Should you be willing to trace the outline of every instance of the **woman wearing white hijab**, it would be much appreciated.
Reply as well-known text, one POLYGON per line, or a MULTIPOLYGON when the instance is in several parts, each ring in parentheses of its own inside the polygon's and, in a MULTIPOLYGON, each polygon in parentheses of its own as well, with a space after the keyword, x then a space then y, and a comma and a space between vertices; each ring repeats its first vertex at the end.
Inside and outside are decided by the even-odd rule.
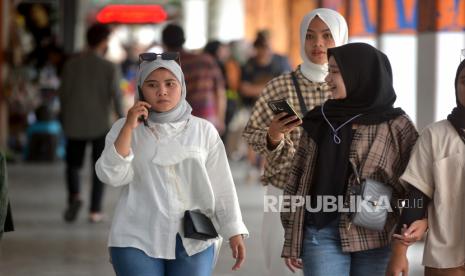
POLYGON ((242 237, 249 235, 243 222, 235 188, 223 144, 214 126, 207 121, 191 115, 191 108, 186 99, 186 87, 181 67, 173 60, 163 60, 166 55, 147 53, 141 55, 142 61, 138 75, 139 96, 145 101, 137 101, 129 111, 127 117, 116 122, 106 137, 105 149, 96 164, 97 175, 103 182, 113 186, 121 186, 122 190, 113 221, 108 244, 113 266, 118 276, 132 275, 179 276, 183 275, 202 276, 211 275, 222 237, 229 239, 235 263, 233 269, 239 269, 245 258, 245 248, 242 237), (183 226, 184 211, 197 209, 211 219, 221 237, 205 240, 194 239, 185 237, 183 226))
MULTIPOLYGON (((281 276, 294 275, 286 266, 281 256, 284 239, 284 231, 280 221, 280 216, 277 204, 289 177, 290 168, 302 130, 297 127, 302 122, 293 116, 285 118, 285 113, 275 115, 268 105, 269 101, 285 98, 292 105, 299 116, 303 117, 307 111, 325 102, 331 96, 330 89, 324 79, 328 72, 327 49, 348 43, 348 29, 346 21, 340 14, 333 10, 324 8, 320 8, 312 11, 303 18, 300 28, 301 57, 303 61, 292 73, 284 74, 270 81, 266 86, 254 107, 250 118, 243 135, 246 140, 253 148, 257 152, 266 157, 266 163, 262 183, 267 186, 266 191, 262 236, 266 269, 265 275, 270 276, 277 275, 281 276), (299 98, 296 86, 301 92, 303 103, 299 98)), ((300 260, 299 263, 287 264, 290 269, 301 268, 300 260)))

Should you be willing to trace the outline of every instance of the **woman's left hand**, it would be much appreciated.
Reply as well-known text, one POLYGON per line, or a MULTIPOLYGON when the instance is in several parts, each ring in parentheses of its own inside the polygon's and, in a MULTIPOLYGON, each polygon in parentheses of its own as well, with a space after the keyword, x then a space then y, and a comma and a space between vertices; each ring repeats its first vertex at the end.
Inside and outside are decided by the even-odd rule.
POLYGON ((402 241, 398 240, 394 240, 392 244, 392 253, 384 276, 400 276, 398 275, 408 276, 409 268, 409 264, 407 256, 406 257, 408 246, 403 243, 402 241))
POLYGON ((231 237, 229 240, 233 258, 237 260, 232 268, 232 270, 238 270, 244 262, 246 257, 246 250, 242 235, 238 235, 231 237))

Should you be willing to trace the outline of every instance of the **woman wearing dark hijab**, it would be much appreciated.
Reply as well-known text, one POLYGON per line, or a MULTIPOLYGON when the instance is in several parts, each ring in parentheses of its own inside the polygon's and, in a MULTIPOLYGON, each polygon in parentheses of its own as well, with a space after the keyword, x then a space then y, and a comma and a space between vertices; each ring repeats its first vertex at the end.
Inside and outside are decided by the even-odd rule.
POLYGON ((406 255, 408 244, 412 241, 420 240, 427 228, 429 228, 424 249, 423 262, 426 276, 465 276, 465 217, 462 212, 465 208, 465 74, 465 61, 462 61, 458 67, 455 79, 456 101, 457 105, 445 120, 434 123, 424 129, 418 141, 413 150, 412 155, 406 170, 401 178, 403 184, 411 188, 416 188, 428 197, 428 219, 418 220, 411 224, 407 231, 393 243, 392 256, 386 276, 397 275, 401 272, 407 275, 408 271, 408 261, 406 255))
MULTIPOLYGON (((327 49, 345 44, 348 40, 348 27, 346 21, 342 15, 333 10, 325 8, 318 8, 309 12, 302 18, 300 26, 300 55, 303 62, 291 73, 285 74, 275 78, 266 85, 253 109, 251 116, 242 136, 254 150, 266 158, 264 170, 261 180, 262 184, 266 186, 264 199, 277 199, 283 195, 283 191, 289 178, 291 165, 302 131, 299 126, 302 120, 296 121, 297 117, 287 117, 285 112, 275 115, 267 102, 286 98, 301 118, 310 110, 326 101, 331 95, 328 84, 324 81, 328 71, 327 49)), ((287 262, 285 266, 282 262, 281 251, 284 240, 284 230, 281 225, 279 210, 267 211, 265 206, 264 210, 261 235, 265 267, 264 276, 280 276, 301 275, 301 273, 291 274, 295 269, 301 266, 300 262, 287 262)))
POLYGON ((295 212, 282 213, 282 220, 285 230, 285 242, 282 255, 289 260, 301 258, 305 275, 381 275, 385 273, 390 253, 390 233, 398 220, 397 212, 390 212, 383 230, 376 231, 352 225, 349 213, 340 210, 330 211, 313 206, 317 201, 330 197, 344 202, 337 202, 337 206, 349 206, 349 192, 357 185, 353 170, 354 166, 362 178, 371 178, 393 187, 392 203, 404 196, 404 188, 399 182, 399 178, 406 166, 413 146, 418 136, 417 131, 408 117, 402 109, 393 107, 396 97, 392 84, 392 72, 388 58, 381 52, 366 43, 354 43, 328 49, 329 73, 326 79, 331 88, 333 99, 311 110, 303 119, 304 132, 294 159, 290 179, 285 189, 284 195, 310 198, 310 205, 295 208, 295 212))

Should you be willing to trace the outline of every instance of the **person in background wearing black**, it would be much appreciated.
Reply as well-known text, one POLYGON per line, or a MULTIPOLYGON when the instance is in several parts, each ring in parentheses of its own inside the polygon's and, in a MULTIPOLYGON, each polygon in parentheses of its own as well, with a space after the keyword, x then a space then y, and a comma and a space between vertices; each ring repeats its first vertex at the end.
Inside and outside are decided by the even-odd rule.
POLYGON ((92 159, 91 170, 93 177, 89 215, 89 222, 100 222, 102 218, 102 199, 104 190, 103 183, 96 177, 94 165, 104 148, 105 142, 105 136, 111 125, 110 117, 112 102, 115 106, 116 112, 119 117, 123 116, 119 87, 119 72, 114 64, 104 59, 108 44, 108 39, 111 31, 107 25, 95 24, 90 27, 87 32, 87 40, 89 49, 81 54, 69 60, 64 66, 59 91, 59 95, 61 107, 61 120, 65 136, 67 140, 66 149, 66 173, 68 204, 64 214, 65 222, 74 222, 82 205, 79 172, 83 164, 86 145, 91 142, 92 148, 92 159))
POLYGON ((226 106, 225 121, 225 129, 222 135, 222 139, 226 144, 228 132, 228 127, 237 109, 237 97, 238 99, 237 92, 240 81, 240 67, 238 63, 233 59, 232 60, 230 49, 228 44, 224 44, 217 40, 214 40, 207 43, 207 44, 204 48, 204 52, 211 55, 216 61, 222 73, 223 77, 225 81, 225 89, 227 102, 226 106))
POLYGON ((0 241, 4 233, 14 231, 14 227, 11 209, 9 200, 8 195, 7 172, 6 158, 2 152, 0 152, 0 241))

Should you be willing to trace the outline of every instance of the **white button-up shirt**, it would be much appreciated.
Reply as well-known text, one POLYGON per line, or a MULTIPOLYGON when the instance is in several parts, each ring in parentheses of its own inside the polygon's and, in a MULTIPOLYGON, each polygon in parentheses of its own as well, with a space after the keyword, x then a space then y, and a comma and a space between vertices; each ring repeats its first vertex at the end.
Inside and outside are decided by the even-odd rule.
POLYGON ((247 229, 243 222, 234 183, 223 144, 214 126, 206 120, 191 116, 188 120, 176 123, 151 124, 149 128, 141 124, 132 132, 131 151, 129 156, 124 157, 117 153, 114 143, 126 119, 117 120, 107 135, 105 149, 96 164, 96 173, 101 181, 113 186, 123 186, 112 223, 108 245, 112 247, 136 247, 153 258, 175 259, 176 235, 180 234, 185 250, 189 256, 200 252, 214 244, 218 245, 218 238, 206 241, 184 238, 182 222, 185 210, 199 209, 212 220, 219 234, 226 239, 239 234, 249 235, 247 229))

